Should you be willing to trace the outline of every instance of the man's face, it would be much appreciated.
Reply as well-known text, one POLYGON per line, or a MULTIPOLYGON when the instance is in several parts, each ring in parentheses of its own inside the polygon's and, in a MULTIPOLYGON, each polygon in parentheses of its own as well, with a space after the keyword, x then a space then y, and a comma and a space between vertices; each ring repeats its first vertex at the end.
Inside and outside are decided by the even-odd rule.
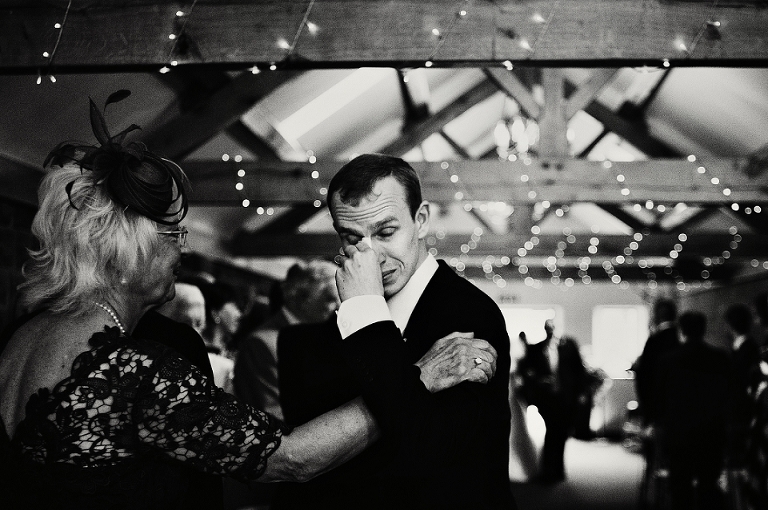
POLYGON ((344 246, 355 245, 364 238, 368 238, 373 249, 377 254, 381 270, 385 298, 389 298, 399 292, 408 282, 427 254, 424 243, 420 241, 428 234, 429 218, 429 205, 424 201, 420 206, 415 216, 411 215, 407 202, 404 188, 394 177, 390 176, 379 180, 374 186, 373 192, 355 205, 341 202, 337 193, 331 199, 331 209, 335 228, 344 246))

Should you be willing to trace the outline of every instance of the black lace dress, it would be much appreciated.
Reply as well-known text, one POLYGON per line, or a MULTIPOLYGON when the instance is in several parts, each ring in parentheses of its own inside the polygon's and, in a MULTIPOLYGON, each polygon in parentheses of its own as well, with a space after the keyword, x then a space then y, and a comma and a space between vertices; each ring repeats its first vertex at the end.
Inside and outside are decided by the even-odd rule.
POLYGON ((238 402, 175 352, 157 343, 120 336, 118 328, 106 328, 89 339, 92 349, 76 357, 70 376, 57 384, 53 391, 43 389, 29 399, 24 420, 18 426, 11 443, 9 478, 12 494, 4 498, 3 508, 12 498, 21 508, 70 509, 179 509, 190 484, 188 467, 245 481, 254 480, 265 470, 268 457, 279 446, 282 433, 279 422, 260 411, 238 402))

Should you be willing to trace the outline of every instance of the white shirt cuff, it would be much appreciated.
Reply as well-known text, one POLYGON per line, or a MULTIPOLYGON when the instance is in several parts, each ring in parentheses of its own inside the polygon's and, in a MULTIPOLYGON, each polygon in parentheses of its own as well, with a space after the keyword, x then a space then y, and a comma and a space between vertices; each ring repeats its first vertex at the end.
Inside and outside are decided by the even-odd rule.
POLYGON ((337 312, 337 323, 342 339, 344 339, 361 329, 376 322, 391 320, 391 315, 383 296, 373 295, 363 295, 354 297, 342 302, 337 312))

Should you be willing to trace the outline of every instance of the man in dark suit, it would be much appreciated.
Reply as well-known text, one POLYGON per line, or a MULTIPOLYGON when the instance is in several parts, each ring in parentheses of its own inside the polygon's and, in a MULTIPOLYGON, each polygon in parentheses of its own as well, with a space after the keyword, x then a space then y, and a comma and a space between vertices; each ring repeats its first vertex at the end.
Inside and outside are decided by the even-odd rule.
MULTIPOLYGON (((426 241, 430 214, 428 202, 422 200, 417 173, 402 159, 383 155, 362 155, 347 163, 332 180, 328 191, 330 211, 348 258, 339 273, 355 269, 357 249, 376 255, 384 297, 359 296, 343 301, 334 323, 296 326, 283 330, 278 345, 283 406, 288 425, 296 425, 370 388, 354 383, 353 373, 368 381, 387 376, 379 367, 391 366, 390 358, 404 356, 414 365, 438 341, 454 332, 466 332, 489 341, 498 354, 497 375, 486 384, 464 383, 436 394, 408 384, 413 378, 387 378, 389 392, 372 395, 366 392, 366 402, 384 433, 381 440, 352 461, 301 486, 281 487, 273 509, 300 508, 434 508, 515 509, 508 476, 510 413, 508 402, 509 340, 502 314, 492 299, 427 252, 426 241), (376 365, 366 364, 363 355, 344 358, 337 347, 343 342, 365 352, 379 348, 376 365), (410 417, 407 428, 392 416, 410 417)), ((337 274, 340 295, 348 282, 337 274)))
POLYGON ((667 461, 659 444, 656 433, 660 404, 663 394, 659 395, 659 365, 662 358, 676 349, 680 346, 676 321, 677 317, 677 308, 675 302, 664 298, 656 301, 653 308, 652 319, 652 332, 648 338, 641 354, 634 366, 635 376, 635 387, 637 395, 638 407, 644 428, 642 448, 646 463, 643 483, 647 488, 654 482, 654 474, 660 469, 666 467, 667 461))
POLYGON ((761 358, 759 345, 751 333, 754 326, 752 314, 748 306, 742 303, 734 303, 727 307, 724 316, 725 322, 728 328, 731 360, 734 376, 734 391, 731 406, 731 423, 730 466, 736 468, 743 468, 746 462, 747 454, 747 442, 748 432, 754 411, 754 399, 761 377, 760 362, 761 358))
POLYGON ((655 303, 653 311, 653 332, 648 338, 635 367, 636 377, 635 381, 639 408, 646 426, 654 426, 657 420, 659 403, 658 386, 657 382, 659 361, 667 354, 680 346, 676 324, 677 308, 673 300, 661 299, 655 303))
POLYGON ((281 284, 283 305, 261 325, 241 341, 234 369, 234 393, 240 400, 266 412, 284 422, 279 393, 279 379, 277 341, 279 332, 288 325, 322 322, 329 318, 338 307, 339 301, 335 280, 336 266, 331 262, 323 260, 312 260, 307 263, 300 261, 291 266, 281 284))
MULTIPOLYGON (((268 413, 281 421, 285 421, 279 388, 279 374, 277 344, 279 332, 289 325, 323 322, 338 308, 339 300, 335 282, 336 267, 332 262, 317 259, 308 262, 298 261, 288 269, 285 279, 279 283, 282 305, 272 315, 240 341, 234 368, 234 393, 238 399, 268 413)), ((277 488, 277 484, 253 482, 247 485, 234 481, 225 482, 225 493, 230 500, 236 500, 242 506, 265 507, 269 505, 277 488)))
POLYGON ((579 400, 584 398, 589 388, 588 375, 576 342, 568 338, 559 338, 554 333, 554 322, 550 319, 545 322, 545 340, 536 344, 527 345, 525 356, 519 361, 518 370, 521 380, 521 395, 528 404, 535 405, 545 423, 546 429, 541 461, 540 480, 545 483, 554 483, 565 479, 564 452, 566 442, 574 429, 579 400))
POLYGON ((726 507, 722 492, 718 485, 718 479, 723 468, 728 426, 728 408, 731 392, 731 369, 727 353, 704 342, 706 327, 706 317, 698 312, 686 312, 679 317, 679 326, 683 342, 680 348, 673 351, 660 360, 658 381, 660 398, 658 420, 660 442, 669 459, 671 507, 677 510, 693 509, 720 510, 726 507))

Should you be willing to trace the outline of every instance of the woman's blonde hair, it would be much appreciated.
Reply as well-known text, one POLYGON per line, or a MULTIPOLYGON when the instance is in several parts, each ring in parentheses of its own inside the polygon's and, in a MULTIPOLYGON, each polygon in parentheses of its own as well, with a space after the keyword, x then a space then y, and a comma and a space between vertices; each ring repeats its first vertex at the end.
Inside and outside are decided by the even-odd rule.
POLYGON ((31 260, 26 263, 23 270, 26 281, 20 285, 22 304, 32 310, 44 308, 55 313, 65 312, 79 314, 87 309, 89 301, 103 299, 109 289, 133 278, 136 273, 144 270, 144 266, 159 241, 156 223, 113 200, 103 183, 95 180, 95 174, 74 162, 60 167, 53 167, 41 182, 38 195, 40 206, 32 224, 32 232, 39 242, 39 249, 30 250, 31 260))
MULTIPOLYGON (((127 134, 141 128, 132 125, 113 136, 109 131, 103 114, 91 98, 90 103, 90 119, 93 132, 98 144, 94 145, 78 142, 61 142, 50 152, 43 165, 50 171, 41 182, 38 195, 40 206, 32 225, 32 232, 39 240, 39 249, 30 251, 31 259, 22 269, 27 279, 20 287, 22 305, 32 311, 44 308, 55 313, 65 312, 79 314, 90 308, 88 301, 105 299, 112 289, 129 281, 142 272, 160 240, 157 231, 158 224, 175 225, 185 216, 188 209, 188 181, 182 170, 175 163, 153 153, 141 142, 124 143, 127 134)), ((107 98, 103 109, 130 96, 130 90, 118 90, 107 98)))

